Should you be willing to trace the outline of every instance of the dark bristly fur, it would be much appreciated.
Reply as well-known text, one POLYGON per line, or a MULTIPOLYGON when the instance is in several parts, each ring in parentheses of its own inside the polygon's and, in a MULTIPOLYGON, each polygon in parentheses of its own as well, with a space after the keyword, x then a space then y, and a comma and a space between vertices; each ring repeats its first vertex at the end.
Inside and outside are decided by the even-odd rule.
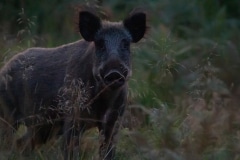
POLYGON ((80 136, 86 130, 92 127, 98 127, 101 136, 99 155, 100 159, 113 159, 115 150, 114 138, 117 132, 119 120, 122 116, 126 105, 127 95, 127 81, 131 75, 131 66, 130 43, 137 42, 144 36, 146 29, 146 14, 141 12, 133 13, 122 22, 114 22, 102 21, 95 15, 88 11, 81 11, 79 14, 79 30, 84 40, 49 49, 43 48, 32 48, 16 55, 0 70, 0 111, 1 117, 18 130, 18 126, 25 125, 28 132, 17 140, 18 143, 22 142, 33 148, 38 143, 43 143, 53 136, 59 135, 63 135, 63 141, 64 159, 72 159, 78 145, 80 136))

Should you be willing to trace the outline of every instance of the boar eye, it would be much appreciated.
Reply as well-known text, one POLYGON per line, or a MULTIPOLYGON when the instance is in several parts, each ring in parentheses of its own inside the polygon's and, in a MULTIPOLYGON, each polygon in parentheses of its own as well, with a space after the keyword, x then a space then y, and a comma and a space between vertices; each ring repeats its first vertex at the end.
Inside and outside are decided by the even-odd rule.
POLYGON ((130 42, 128 40, 124 39, 121 41, 121 49, 129 49, 130 45, 130 42))
POLYGON ((106 50, 105 43, 106 42, 102 39, 98 40, 95 42, 97 48, 103 51, 104 50, 106 50))

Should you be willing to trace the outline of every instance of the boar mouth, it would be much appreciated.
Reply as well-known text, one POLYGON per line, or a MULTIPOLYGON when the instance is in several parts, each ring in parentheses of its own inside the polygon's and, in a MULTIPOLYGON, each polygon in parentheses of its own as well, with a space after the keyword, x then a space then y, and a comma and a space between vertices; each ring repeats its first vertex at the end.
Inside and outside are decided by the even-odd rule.
POLYGON ((114 70, 109 71, 106 75, 103 76, 103 80, 106 85, 112 87, 110 88, 114 89, 121 87, 125 82, 125 78, 124 75, 119 72, 120 71, 114 70))

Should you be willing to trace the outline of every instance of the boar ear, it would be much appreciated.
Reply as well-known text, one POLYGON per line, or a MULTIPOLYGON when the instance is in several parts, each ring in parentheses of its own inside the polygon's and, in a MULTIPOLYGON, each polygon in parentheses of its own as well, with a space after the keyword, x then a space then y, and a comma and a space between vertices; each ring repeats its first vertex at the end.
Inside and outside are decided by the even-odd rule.
POLYGON ((143 38, 144 35, 146 31, 146 14, 142 12, 138 12, 140 13, 136 13, 132 14, 127 18, 123 21, 123 23, 125 27, 130 33, 132 37, 132 42, 136 43, 137 42, 142 38, 143 38))
POLYGON ((87 41, 93 41, 96 33, 97 33, 97 32, 101 27, 101 20, 95 15, 90 12, 86 11, 83 11, 79 12, 79 30, 83 38, 87 41))

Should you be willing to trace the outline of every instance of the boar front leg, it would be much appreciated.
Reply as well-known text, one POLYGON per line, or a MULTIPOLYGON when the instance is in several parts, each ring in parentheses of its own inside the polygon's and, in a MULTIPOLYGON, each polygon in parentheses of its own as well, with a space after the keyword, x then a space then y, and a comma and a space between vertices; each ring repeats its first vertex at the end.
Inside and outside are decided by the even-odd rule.
POLYGON ((114 159, 116 147, 115 145, 116 143, 116 136, 118 132, 120 125, 121 120, 121 116, 122 114, 117 110, 113 111, 109 111, 105 116, 103 121, 99 127, 100 137, 100 147, 99 152, 100 160, 110 160, 114 159))
POLYGON ((85 129, 84 125, 75 125, 77 124, 71 121, 65 121, 64 128, 63 141, 64 159, 65 160, 79 159, 81 157, 80 154, 80 150, 79 145, 80 147, 80 141, 83 134, 85 130, 85 129))

